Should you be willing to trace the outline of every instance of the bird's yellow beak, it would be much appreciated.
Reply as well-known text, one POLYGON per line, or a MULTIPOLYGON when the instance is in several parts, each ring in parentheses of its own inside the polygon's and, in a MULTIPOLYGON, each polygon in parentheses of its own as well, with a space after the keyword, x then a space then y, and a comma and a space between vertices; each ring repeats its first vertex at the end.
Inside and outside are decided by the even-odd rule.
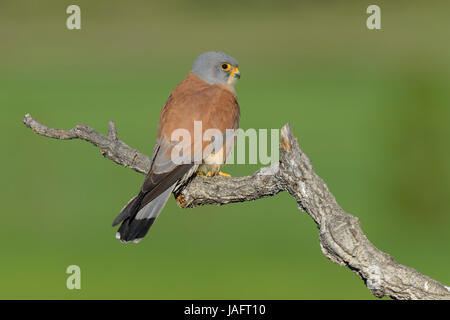
POLYGON ((238 68, 236 67, 235 67, 230 71, 230 75, 228 79, 227 83, 233 86, 237 79, 240 79, 240 72, 238 68))
POLYGON ((232 69, 230 73, 230 76, 237 79, 240 79, 240 72, 238 68, 236 67, 232 69))

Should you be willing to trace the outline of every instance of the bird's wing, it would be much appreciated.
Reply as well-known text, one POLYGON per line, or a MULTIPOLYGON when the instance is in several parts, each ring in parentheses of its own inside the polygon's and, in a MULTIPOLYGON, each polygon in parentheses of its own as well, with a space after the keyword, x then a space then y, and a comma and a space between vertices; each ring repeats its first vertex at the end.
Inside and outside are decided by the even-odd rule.
POLYGON ((113 222, 113 227, 122 221, 122 223, 116 235, 117 238, 124 242, 132 241, 137 242, 144 237, 147 232, 162 210, 177 182, 188 174, 189 176, 193 174, 192 170, 194 165, 192 163, 184 164, 176 164, 172 162, 166 151, 170 148, 170 142, 164 139, 158 141, 155 147, 154 154, 150 169, 138 195, 131 200, 124 208, 113 222))
MULTIPOLYGON (((149 171, 138 195, 132 199, 130 201, 122 210, 120 214, 116 218, 113 223, 113 227, 126 219, 133 220, 134 218, 145 206, 167 190, 171 189, 167 196, 166 201, 176 182, 184 176, 191 168, 194 165, 190 163, 184 164, 177 164, 171 161, 170 152, 172 145, 164 136, 163 138, 158 140, 155 146, 149 171)), ((141 212, 140 217, 144 218, 141 212)))

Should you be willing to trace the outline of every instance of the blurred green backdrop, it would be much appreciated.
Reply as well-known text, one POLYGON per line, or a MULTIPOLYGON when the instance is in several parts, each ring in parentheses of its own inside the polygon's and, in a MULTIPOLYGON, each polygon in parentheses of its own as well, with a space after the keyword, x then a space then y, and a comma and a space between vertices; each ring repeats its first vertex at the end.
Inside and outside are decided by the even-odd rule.
MULTIPOLYGON (((167 299, 373 299, 361 280, 352 272, 327 260, 320 251, 317 228, 311 218, 298 210, 294 200, 286 194, 250 203, 182 210, 172 198, 146 238, 138 245, 125 245, 115 240, 111 222, 123 205, 136 193, 144 177, 103 158, 97 149, 82 141, 57 141, 35 135, 20 122, 27 112, 46 125, 68 129, 83 122, 105 134, 108 120, 116 120, 120 139, 149 155, 152 151, 160 109, 174 86, 185 77, 196 57, 204 51, 222 50, 239 59, 242 78, 237 86, 243 128, 279 128, 289 121, 301 145, 344 209, 359 217, 367 237, 380 249, 390 253, 396 260, 450 285, 450 128, 450 79, 450 1, 288 1, 156 1, 37 1, 1 0, 0 19, 1 193, 2 212, 0 298, 167 299), (370 31, 365 26, 367 5, 377 3, 382 9, 382 31, 370 31), (82 30, 69 31, 66 27, 66 7, 74 2, 82 8, 82 30), (81 290, 67 290, 65 269, 71 264, 80 265, 82 274, 81 290)), ((225 170, 235 175, 251 174, 259 166, 231 165, 225 170)))

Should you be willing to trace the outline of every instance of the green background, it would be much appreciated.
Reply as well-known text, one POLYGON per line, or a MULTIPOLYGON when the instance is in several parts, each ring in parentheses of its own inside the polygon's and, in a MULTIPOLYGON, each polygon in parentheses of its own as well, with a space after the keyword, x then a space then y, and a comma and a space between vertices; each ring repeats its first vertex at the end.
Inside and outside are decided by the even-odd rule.
MULTIPOLYGON (((59 141, 38 136, 20 122, 27 112, 46 125, 68 129, 82 122, 105 134, 108 120, 115 120, 121 140, 149 155, 153 149, 159 113, 172 88, 187 75, 195 58, 204 51, 223 50, 239 60, 242 77, 237 85, 242 128, 279 128, 289 121, 304 151, 309 155, 318 174, 325 180, 343 209, 357 216, 369 240, 399 261, 445 284, 450 284, 450 127, 450 79, 450 1, 290 1, 222 1, 39 1, 4 0, 0 2, 1 209, 0 298, 117 299, 375 299, 354 273, 327 260, 320 251, 317 227, 309 216, 298 210, 295 201, 286 193, 254 202, 180 210, 172 198, 142 243, 125 245, 116 240, 111 223, 124 204, 137 192, 144 177, 103 158, 98 149, 83 141, 59 141), (366 28, 366 6, 376 3, 381 6, 382 30, 372 32, 366 28), (65 268, 74 263, 82 268, 81 290, 67 290, 65 268), (82 30, 66 29, 66 7, 78 3, 82 12, 82 30)), ((224 170, 236 176, 252 174, 258 165, 230 165, 224 170)))

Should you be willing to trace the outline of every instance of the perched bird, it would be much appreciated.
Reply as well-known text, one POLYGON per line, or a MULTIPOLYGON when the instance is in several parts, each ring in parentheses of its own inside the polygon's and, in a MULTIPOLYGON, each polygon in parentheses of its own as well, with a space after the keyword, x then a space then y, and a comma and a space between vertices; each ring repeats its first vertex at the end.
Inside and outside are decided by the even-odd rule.
MULTIPOLYGON (((225 149, 226 131, 238 129, 240 115, 240 111, 234 87, 236 80, 240 78, 238 63, 233 57, 221 52, 207 52, 200 55, 195 61, 191 71, 173 90, 161 111, 156 144, 152 156, 150 169, 142 186, 137 196, 130 200, 113 222, 113 226, 121 224, 115 237, 124 242, 139 242, 146 234, 163 208, 171 193, 187 181, 194 174, 202 174, 206 176, 210 176, 218 174, 228 176, 220 171, 220 165, 224 163, 227 155, 231 151, 234 141, 227 141, 225 149), (202 135, 209 129, 217 130, 225 137, 219 146, 210 151, 206 152, 208 141, 200 141, 202 154, 200 161, 194 161, 195 150, 194 141, 184 141, 184 150, 189 159, 181 163, 173 159, 173 148, 181 141, 174 141, 172 135, 180 130, 188 131, 193 138, 196 134, 195 123, 201 122, 202 135)), ((217 139, 217 144, 222 139, 217 139)))

